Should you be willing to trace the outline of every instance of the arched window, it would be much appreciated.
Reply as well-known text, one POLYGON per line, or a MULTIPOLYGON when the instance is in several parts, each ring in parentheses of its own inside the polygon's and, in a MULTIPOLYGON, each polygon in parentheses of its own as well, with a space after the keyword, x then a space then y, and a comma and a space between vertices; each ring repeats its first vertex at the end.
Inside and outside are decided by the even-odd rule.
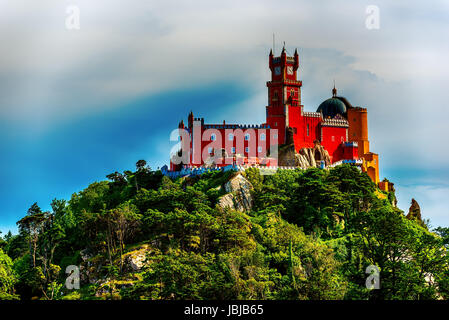
POLYGON ((260 136, 260 140, 263 141, 265 141, 266 137, 265 133, 262 133, 260 136))
POLYGON ((309 136, 309 130, 310 132, 309 128, 309 124, 307 124, 307 136, 309 136))
POLYGON ((228 136, 228 140, 231 141, 235 140, 234 139, 234 136, 231 132, 228 136))
POLYGON ((211 141, 215 141, 216 140, 216 136, 213 132, 213 134, 211 134, 211 141))

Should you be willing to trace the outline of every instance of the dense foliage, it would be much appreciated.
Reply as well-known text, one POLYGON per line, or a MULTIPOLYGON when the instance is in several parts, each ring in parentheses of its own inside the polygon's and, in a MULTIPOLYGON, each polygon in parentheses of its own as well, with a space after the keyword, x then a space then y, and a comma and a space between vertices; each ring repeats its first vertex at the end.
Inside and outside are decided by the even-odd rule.
POLYGON ((35 203, 18 223, 20 234, 0 237, 0 299, 299 299, 447 299, 449 294, 448 228, 437 228, 433 234, 421 221, 408 220, 401 211, 391 204, 392 195, 380 192, 366 175, 352 166, 343 165, 332 169, 284 170, 272 175, 261 175, 256 168, 248 169, 244 174, 252 185, 253 209, 245 213, 217 206, 218 198, 224 194, 223 185, 236 173, 230 172, 207 173, 200 177, 178 179, 173 181, 148 167, 144 161, 139 161, 135 172, 114 173, 107 176, 108 181, 95 182, 72 196, 70 200, 53 200, 50 212, 44 212, 35 203), (65 287, 66 269, 70 265, 81 266, 81 289, 71 291, 65 287), (368 265, 375 265, 380 271, 380 289, 369 290, 366 286, 368 265), (145 264, 136 268, 130 266, 131 256, 145 255, 145 264))

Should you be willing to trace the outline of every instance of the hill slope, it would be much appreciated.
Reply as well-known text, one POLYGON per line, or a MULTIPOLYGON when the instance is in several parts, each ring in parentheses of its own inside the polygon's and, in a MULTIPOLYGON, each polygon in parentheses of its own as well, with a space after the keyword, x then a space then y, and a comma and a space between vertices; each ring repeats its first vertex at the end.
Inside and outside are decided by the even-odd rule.
POLYGON ((240 191, 229 182, 237 173, 221 172, 207 173, 200 177, 171 180, 139 161, 136 172, 114 173, 108 176, 109 181, 94 182, 85 189, 72 195, 69 201, 53 200, 51 212, 44 212, 35 204, 19 223, 20 235, 7 237, 0 252, 0 298, 85 299, 428 299, 447 298, 449 290, 449 272, 444 239, 428 231, 422 221, 407 219, 401 211, 392 205, 394 194, 385 194, 378 190, 367 175, 350 166, 342 165, 328 171, 318 169, 278 171, 275 175, 262 176, 257 169, 247 169, 239 179, 247 186, 240 191), (81 289, 68 291, 63 285, 67 276, 64 272, 70 264, 81 268, 81 289), (366 289, 366 267, 375 265, 380 271, 381 289, 371 290, 366 289), (243 195, 246 199, 245 205, 239 205, 243 195))

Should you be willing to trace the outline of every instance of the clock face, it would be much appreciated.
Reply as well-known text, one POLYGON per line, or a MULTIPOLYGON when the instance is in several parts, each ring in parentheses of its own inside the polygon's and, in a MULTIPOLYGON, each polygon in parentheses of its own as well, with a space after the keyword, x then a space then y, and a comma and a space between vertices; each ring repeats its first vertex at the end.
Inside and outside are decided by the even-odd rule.
POLYGON ((287 69, 287 73, 290 75, 294 74, 293 73, 293 66, 288 66, 287 69))
POLYGON ((281 68, 279 67, 275 67, 275 75, 280 75, 281 73, 281 68))

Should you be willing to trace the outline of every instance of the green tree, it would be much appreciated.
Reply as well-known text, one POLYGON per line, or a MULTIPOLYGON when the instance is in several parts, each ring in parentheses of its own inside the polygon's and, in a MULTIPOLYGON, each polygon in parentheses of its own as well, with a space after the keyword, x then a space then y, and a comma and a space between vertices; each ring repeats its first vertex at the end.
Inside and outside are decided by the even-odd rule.
POLYGON ((15 273, 13 269, 13 264, 11 258, 7 255, 0 248, 0 300, 6 300, 17 299, 15 292, 14 286, 17 281, 15 273))
POLYGON ((29 247, 32 259, 31 262, 34 268, 36 265, 36 261, 37 247, 40 234, 45 222, 46 218, 46 213, 43 213, 37 203, 34 203, 28 210, 27 215, 23 218, 17 222, 19 228, 19 232, 29 239, 29 247))

